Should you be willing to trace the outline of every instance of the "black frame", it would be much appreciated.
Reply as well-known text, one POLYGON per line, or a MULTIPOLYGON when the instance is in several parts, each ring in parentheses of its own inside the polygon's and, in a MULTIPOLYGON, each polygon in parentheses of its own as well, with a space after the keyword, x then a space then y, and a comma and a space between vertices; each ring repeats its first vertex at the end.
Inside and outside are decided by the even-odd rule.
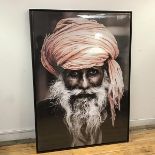
POLYGON ((81 148, 104 145, 111 144, 113 144, 123 142, 128 142, 129 140, 129 128, 130 110, 130 85, 131 67, 131 49, 132 31, 132 11, 111 11, 93 10, 59 10, 41 9, 29 9, 30 28, 31 38, 31 46, 32 54, 31 52, 32 60, 33 78, 33 83, 34 99, 35 117, 35 125, 36 141, 36 145, 37 153, 42 153, 52 151, 56 151, 72 149, 74 148, 72 147, 62 148, 57 149, 43 150, 39 150, 38 143, 38 134, 37 123, 37 119, 36 104, 36 80, 35 63, 35 57, 34 50, 35 52, 35 47, 33 43, 34 43, 35 39, 33 33, 34 35, 33 26, 33 12, 40 12, 38 11, 47 12, 78 12, 89 13, 87 12, 94 13, 128 13, 130 16, 130 36, 129 57, 129 71, 128 90, 128 103, 129 101, 128 110, 128 122, 127 129, 128 127, 127 135, 127 139, 122 141, 122 140, 115 142, 111 142, 99 144, 89 145, 82 146, 78 146, 74 147, 75 149, 77 148, 81 148))

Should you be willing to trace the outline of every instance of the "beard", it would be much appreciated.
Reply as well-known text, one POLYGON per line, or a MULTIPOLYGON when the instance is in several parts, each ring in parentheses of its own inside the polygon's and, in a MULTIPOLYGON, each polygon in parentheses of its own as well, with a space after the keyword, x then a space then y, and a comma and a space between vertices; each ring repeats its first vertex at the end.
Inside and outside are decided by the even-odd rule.
POLYGON ((50 99, 57 99, 57 100, 56 104, 60 104, 61 106, 65 111, 64 122, 73 138, 71 147, 72 146, 80 146, 87 145, 98 144, 102 143, 102 135, 101 126, 107 117, 106 105, 107 101, 107 92, 106 90, 108 86, 108 82, 103 80, 102 85, 98 87, 96 87, 90 88, 84 91, 82 89, 78 89, 70 90, 66 89, 65 85, 61 77, 55 83, 51 85, 49 89, 50 93, 50 99))

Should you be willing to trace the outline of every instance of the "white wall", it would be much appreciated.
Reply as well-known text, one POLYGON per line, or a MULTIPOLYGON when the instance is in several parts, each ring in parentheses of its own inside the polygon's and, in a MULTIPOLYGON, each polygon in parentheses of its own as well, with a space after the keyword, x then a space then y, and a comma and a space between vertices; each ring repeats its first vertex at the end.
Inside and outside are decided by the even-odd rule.
POLYGON ((155 123, 155 68, 155 8, 154 10, 155 0, 117 0, 118 1, 112 0, 24 0, 0 0, 0 140, 6 140, 22 138, 34 137, 34 117, 33 94, 32 79, 31 56, 29 21, 28 9, 32 8, 55 9, 65 9, 98 10, 128 10, 133 11, 133 18, 132 49, 131 87, 131 125, 141 125, 155 123))

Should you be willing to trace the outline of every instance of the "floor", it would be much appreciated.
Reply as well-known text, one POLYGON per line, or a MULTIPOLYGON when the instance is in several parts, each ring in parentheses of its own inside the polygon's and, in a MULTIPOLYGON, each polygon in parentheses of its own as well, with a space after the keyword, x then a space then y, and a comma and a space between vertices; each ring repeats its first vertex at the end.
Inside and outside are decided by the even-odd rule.
MULTIPOLYGON (((42 155, 155 155, 155 128, 151 128, 149 129, 145 129, 131 130, 130 133, 130 140, 128 143, 124 143, 108 145, 92 147, 77 149, 67 150, 63 151, 59 151, 48 153, 42 153, 42 155)), ((1 146, 0 149, 0 155, 36 155, 36 152, 35 143, 29 143, 27 144, 18 144, 7 146, 1 146)))

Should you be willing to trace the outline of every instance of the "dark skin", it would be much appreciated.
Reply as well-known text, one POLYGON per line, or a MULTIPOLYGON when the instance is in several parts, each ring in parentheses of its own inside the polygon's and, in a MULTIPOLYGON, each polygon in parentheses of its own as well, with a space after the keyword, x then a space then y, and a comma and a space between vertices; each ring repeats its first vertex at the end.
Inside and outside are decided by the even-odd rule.
POLYGON ((91 87, 96 87, 101 85, 104 77, 104 71, 103 66, 93 66, 95 67, 85 69, 77 70, 64 70, 63 74, 63 78, 66 88, 70 90, 77 88, 77 89, 81 89, 85 90, 90 88, 91 87))

